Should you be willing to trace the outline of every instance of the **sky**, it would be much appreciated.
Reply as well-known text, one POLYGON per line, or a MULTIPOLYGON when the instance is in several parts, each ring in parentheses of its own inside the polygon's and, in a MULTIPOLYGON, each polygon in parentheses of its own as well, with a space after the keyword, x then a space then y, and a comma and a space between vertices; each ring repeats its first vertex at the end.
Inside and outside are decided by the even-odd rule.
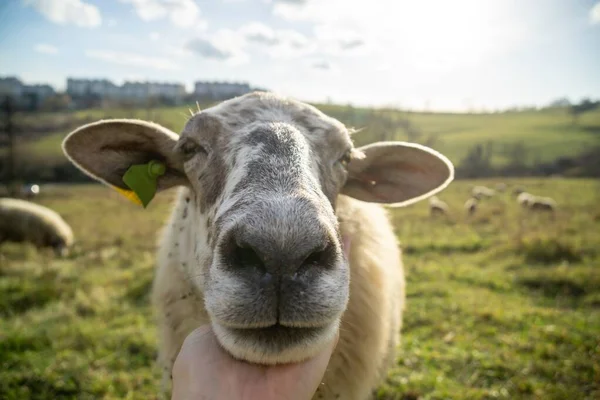
POLYGON ((241 81, 306 101, 396 107, 445 111, 494 110, 517 106, 541 106, 563 96, 577 102, 585 97, 600 98, 600 0, 212 0, 0 0, 0 76, 17 76, 26 83, 49 83, 59 90, 64 90, 67 77, 86 78, 107 78, 119 84, 126 80, 146 80, 184 83, 190 91, 195 80, 241 81))

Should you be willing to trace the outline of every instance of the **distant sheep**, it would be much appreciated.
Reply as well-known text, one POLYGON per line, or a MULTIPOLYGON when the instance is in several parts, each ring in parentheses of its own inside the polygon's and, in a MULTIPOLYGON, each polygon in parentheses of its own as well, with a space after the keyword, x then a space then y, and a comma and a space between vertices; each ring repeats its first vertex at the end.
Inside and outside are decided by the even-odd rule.
POLYGON ((485 197, 489 198, 494 196, 496 192, 492 189, 488 188, 484 186, 476 186, 472 189, 471 193, 473 197, 479 200, 480 200, 485 197))
POLYGON ((521 192, 517 197, 517 202, 522 206, 526 208, 529 207, 529 203, 536 197, 531 194, 526 192, 521 192))
POLYGON ((513 195, 517 196, 524 192, 525 192, 525 188, 521 187, 517 187, 513 189, 513 195))
POLYGON ((529 209, 533 210, 548 211, 553 212, 557 209, 557 204, 552 198, 548 197, 533 197, 528 203, 529 209))
POLYGON ((64 256, 74 241, 73 232, 69 225, 54 211, 48 208, 23 200, 8 198, 0 198, 0 244, 4 242, 30 242, 38 248, 51 247, 57 255, 64 256))
POLYGON ((431 216, 440 214, 443 215, 447 215, 449 211, 449 208, 447 204, 436 196, 432 196, 429 200, 430 210, 431 216))
POLYGON ((471 197, 473 198, 470 198, 465 202, 464 207, 469 216, 471 216, 476 212, 478 205, 478 199, 471 197))
POLYGON ((498 183, 496 186, 496 191, 500 193, 502 193, 506 191, 507 187, 508 186, 504 183, 498 183))

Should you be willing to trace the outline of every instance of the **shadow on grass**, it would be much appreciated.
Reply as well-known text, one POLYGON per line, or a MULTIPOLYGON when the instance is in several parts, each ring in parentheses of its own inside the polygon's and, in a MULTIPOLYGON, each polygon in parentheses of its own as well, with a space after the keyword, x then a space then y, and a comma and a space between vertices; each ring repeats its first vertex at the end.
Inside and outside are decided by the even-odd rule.
POLYGON ((6 317, 12 315, 24 313, 32 309, 44 307, 48 303, 58 300, 62 294, 62 290, 53 281, 45 280, 35 282, 19 280, 15 280, 4 287, 0 293, 0 316, 6 317))
POLYGON ((432 253, 445 254, 460 253, 464 254, 475 253, 487 248, 488 244, 482 241, 471 241, 473 242, 457 243, 431 243, 420 245, 405 245, 403 249, 403 254, 424 254, 434 252, 432 253))

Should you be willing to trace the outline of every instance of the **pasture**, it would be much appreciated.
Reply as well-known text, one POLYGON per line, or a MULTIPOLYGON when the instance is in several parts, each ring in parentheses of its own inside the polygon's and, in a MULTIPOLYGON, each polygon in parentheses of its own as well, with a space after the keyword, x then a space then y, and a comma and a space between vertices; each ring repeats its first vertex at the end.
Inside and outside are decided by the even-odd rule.
MULTIPOLYGON (((450 205, 452 213, 447 217, 430 218, 427 200, 405 208, 389 210, 404 251, 408 296, 400 351, 395 365, 377 394, 378 399, 600 399, 600 181, 588 180, 542 179, 505 180, 509 185, 508 192, 482 201, 477 213, 469 220, 462 208, 472 184, 494 185, 495 181, 456 181, 438 196, 450 205), (518 184, 535 194, 553 196, 560 206, 556 216, 522 210, 509 191, 518 184)), ((161 193, 145 211, 130 203, 110 189, 99 185, 55 186, 35 200, 58 211, 73 228, 78 242, 69 256, 62 260, 28 246, 4 244, 0 252, 0 399, 114 398, 141 399, 157 398, 159 374, 154 366, 156 334, 148 296, 152 283, 157 234, 166 218, 174 192, 161 193)))

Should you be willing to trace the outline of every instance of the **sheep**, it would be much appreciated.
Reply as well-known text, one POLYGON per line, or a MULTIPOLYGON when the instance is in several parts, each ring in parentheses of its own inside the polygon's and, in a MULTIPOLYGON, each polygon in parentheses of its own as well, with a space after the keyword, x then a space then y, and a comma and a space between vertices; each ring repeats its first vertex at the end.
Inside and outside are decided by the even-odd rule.
POLYGON ((536 197, 531 194, 523 191, 517 196, 517 201, 521 206, 525 208, 529 207, 530 202, 536 197))
POLYGON ((302 361, 317 354, 339 331, 340 338, 315 399, 367 399, 394 362, 401 329, 405 298, 405 283, 402 254, 384 206, 404 206, 424 199, 444 189, 454 178, 454 167, 446 157, 422 145, 402 142, 380 142, 354 149, 347 127, 312 106, 271 93, 255 92, 225 101, 191 116, 179 136, 158 124, 137 120, 106 120, 85 125, 68 134, 63 143, 63 151, 74 165, 100 182, 126 190, 121 177, 129 166, 157 159, 166 166, 166 173, 157 179, 157 191, 180 187, 170 217, 159 242, 156 271, 151 298, 158 317, 159 341, 159 361, 163 374, 163 387, 168 393, 173 363, 186 336, 197 327, 210 323, 220 345, 235 358, 265 365, 302 361))
POLYGON ((447 204, 436 196, 433 196, 429 198, 429 203, 430 213, 432 216, 439 215, 447 215, 449 212, 449 208, 447 204))
POLYGON ((514 188, 512 193, 513 193, 514 196, 517 196, 526 191, 522 186, 521 186, 514 188))
POLYGON ((541 197, 535 196, 529 200, 528 204, 528 208, 532 210, 548 211, 553 212, 556 210, 557 204, 555 200, 549 197, 541 197))
POLYGON ((507 187, 506 183, 501 182, 496 184, 496 191, 500 193, 504 193, 506 191, 507 187))
POLYGON ((471 216, 476 212, 478 205, 478 199, 473 197, 471 197, 465 202, 464 207, 467 212, 469 216, 471 216))
POLYGON ((475 186, 474 188, 473 186, 471 193, 472 197, 476 198, 476 199, 480 200, 484 197, 488 197, 489 198, 494 196, 496 192, 492 189, 488 188, 484 186, 475 186))
POLYGON ((74 236, 71 228, 58 213, 50 209, 28 201, 10 198, 0 198, 0 244, 3 242, 28 242, 33 244, 39 249, 48 247, 52 248, 57 256, 64 256, 68 254, 68 250, 74 244, 74 236))

